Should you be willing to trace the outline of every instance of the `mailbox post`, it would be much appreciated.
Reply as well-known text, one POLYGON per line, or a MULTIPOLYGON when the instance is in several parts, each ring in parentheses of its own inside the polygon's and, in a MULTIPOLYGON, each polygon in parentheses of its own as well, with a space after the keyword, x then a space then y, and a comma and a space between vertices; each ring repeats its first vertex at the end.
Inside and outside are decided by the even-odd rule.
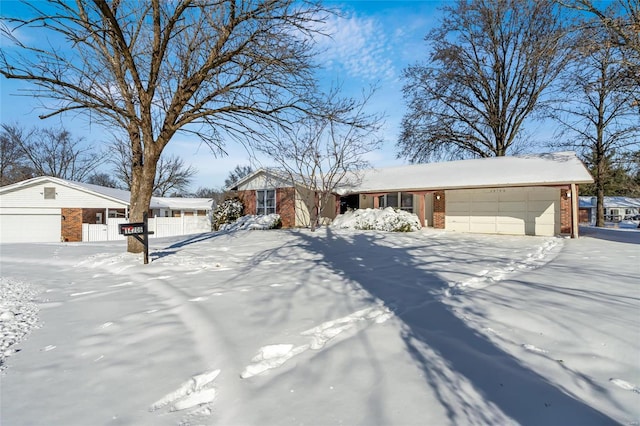
POLYGON ((148 232, 148 213, 145 212, 143 215, 143 222, 135 223, 124 223, 119 225, 119 234, 127 236, 131 236, 135 238, 144 245, 144 264, 149 264, 148 257, 149 248, 148 240, 149 240, 148 236, 154 232, 148 232))

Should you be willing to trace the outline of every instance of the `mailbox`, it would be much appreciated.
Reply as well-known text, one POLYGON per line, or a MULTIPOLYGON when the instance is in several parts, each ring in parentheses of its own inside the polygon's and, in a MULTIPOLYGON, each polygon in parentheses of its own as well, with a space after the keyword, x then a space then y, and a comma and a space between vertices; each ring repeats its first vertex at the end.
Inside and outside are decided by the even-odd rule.
POLYGON ((119 234, 129 236, 132 235, 141 235, 145 233, 145 225, 144 221, 139 223, 124 223, 119 225, 119 234))

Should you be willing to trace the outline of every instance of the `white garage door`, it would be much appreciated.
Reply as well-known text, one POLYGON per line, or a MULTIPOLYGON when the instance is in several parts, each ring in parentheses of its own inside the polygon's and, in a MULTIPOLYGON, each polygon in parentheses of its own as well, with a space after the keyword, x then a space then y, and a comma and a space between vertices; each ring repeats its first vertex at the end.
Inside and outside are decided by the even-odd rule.
POLYGON ((560 233, 560 190, 555 188, 531 187, 524 188, 510 188, 467 190, 453 190, 445 192, 446 210, 446 216, 445 229, 462 232, 552 236, 560 233))
POLYGON ((60 242, 61 236, 61 214, 60 209, 43 209, 40 211, 27 213, 6 213, 4 212, 0 214, 0 243, 21 242, 60 242))

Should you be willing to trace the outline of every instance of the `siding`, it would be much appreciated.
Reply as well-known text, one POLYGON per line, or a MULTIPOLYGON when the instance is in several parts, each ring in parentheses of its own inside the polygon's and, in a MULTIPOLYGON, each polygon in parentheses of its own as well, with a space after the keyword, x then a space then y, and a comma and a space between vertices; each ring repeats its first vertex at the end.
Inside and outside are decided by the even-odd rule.
POLYGON ((266 175, 265 173, 261 173, 250 180, 246 182, 242 185, 238 187, 238 191, 240 191, 270 189, 289 187, 291 187, 291 183, 271 175, 266 175))
POLYGON ((100 208, 123 208, 127 203, 107 199, 73 188, 63 186, 50 182, 37 184, 27 187, 22 187, 13 191, 0 195, 0 206, 4 208, 29 206, 31 208, 61 208, 65 207, 100 208), (56 194, 55 199, 44 199, 44 187, 50 188, 54 186, 56 194))

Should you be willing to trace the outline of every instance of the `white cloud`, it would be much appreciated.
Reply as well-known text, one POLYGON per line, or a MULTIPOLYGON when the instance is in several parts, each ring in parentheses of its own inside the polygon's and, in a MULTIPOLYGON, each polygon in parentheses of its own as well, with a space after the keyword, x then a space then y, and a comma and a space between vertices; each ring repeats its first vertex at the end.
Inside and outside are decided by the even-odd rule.
POLYGON ((392 57, 391 42, 381 23, 373 18, 361 18, 354 14, 332 17, 325 25, 324 30, 330 35, 320 40, 320 47, 323 51, 321 58, 325 65, 330 70, 343 69, 350 77, 359 78, 373 82, 381 80, 392 80, 396 78, 397 74, 392 57))

